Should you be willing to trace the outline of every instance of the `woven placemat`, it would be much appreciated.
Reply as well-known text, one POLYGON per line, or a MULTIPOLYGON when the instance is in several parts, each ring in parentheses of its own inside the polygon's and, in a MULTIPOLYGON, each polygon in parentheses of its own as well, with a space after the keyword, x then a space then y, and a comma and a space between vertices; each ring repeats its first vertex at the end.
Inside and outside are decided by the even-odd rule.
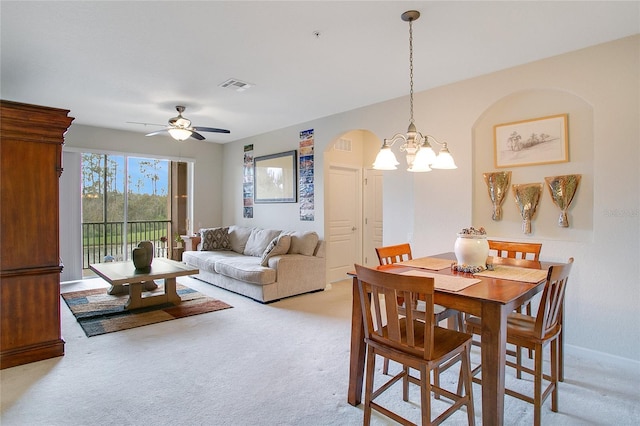
POLYGON ((401 275, 405 275, 427 277, 434 277, 434 287, 438 289, 456 292, 464 289, 474 284, 481 282, 481 279, 468 278, 436 274, 420 270, 413 270, 400 273, 401 275))
POLYGON ((396 263, 399 265, 414 267, 422 269, 436 270, 440 270, 450 268, 453 261, 448 259, 444 259, 431 257, 424 257, 396 263))
POLYGON ((473 274, 475 276, 479 276, 492 278, 525 282, 530 283, 537 283, 546 279, 548 271, 544 270, 518 267, 499 265, 494 265, 494 270, 487 270, 473 274))

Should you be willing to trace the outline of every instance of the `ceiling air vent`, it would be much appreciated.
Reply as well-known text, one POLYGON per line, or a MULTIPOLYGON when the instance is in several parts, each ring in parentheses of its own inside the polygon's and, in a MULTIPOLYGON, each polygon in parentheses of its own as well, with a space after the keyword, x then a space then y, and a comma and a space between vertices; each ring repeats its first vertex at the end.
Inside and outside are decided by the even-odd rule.
POLYGON ((235 90, 240 92, 248 89, 249 88, 254 86, 253 84, 249 83, 236 79, 231 78, 220 84, 219 83, 219 87, 231 89, 235 90))
POLYGON ((351 152, 352 150, 352 139, 340 138, 334 144, 334 150, 340 151, 351 152))

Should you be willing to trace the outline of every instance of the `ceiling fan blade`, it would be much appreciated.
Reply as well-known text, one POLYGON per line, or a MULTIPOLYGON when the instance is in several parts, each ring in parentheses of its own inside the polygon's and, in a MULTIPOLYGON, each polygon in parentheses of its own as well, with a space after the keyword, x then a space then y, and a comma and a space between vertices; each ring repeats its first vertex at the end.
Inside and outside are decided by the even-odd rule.
POLYGON ((126 123, 129 124, 138 124, 146 126, 152 126, 163 127, 167 125, 162 124, 149 123, 143 122, 127 121, 126 123))
POLYGON ((149 133, 144 136, 153 136, 165 133, 169 132, 168 131, 168 129, 162 129, 164 130, 160 130, 149 133))
POLYGON ((199 140, 205 140, 204 136, 203 136, 195 131, 192 131, 191 136, 191 137, 196 139, 199 140))
POLYGON ((199 131, 207 132, 224 133, 230 133, 230 131, 226 129, 213 128, 209 127, 203 127, 197 126, 199 127, 192 127, 194 130, 199 131))

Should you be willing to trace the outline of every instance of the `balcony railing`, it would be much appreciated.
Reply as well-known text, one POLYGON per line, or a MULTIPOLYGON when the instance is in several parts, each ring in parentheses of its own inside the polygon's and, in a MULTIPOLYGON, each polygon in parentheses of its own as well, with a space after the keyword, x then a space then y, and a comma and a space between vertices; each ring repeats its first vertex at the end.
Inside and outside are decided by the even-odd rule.
POLYGON ((82 224, 83 238, 83 268, 87 269, 91 263, 101 263, 111 259, 117 261, 130 259, 133 248, 137 246, 139 242, 147 240, 153 243, 155 250, 154 257, 168 257, 168 250, 171 246, 171 223, 168 219, 163 221, 134 221, 126 223, 126 236, 124 230, 125 222, 86 222, 82 224), (167 237, 166 243, 161 241, 161 237, 167 237))

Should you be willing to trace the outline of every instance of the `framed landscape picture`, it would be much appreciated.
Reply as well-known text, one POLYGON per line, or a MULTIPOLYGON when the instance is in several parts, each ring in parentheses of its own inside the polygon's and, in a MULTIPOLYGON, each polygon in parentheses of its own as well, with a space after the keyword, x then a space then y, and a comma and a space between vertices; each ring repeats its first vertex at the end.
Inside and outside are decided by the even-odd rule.
POLYGON ((254 180, 255 184, 254 195, 254 203, 293 203, 297 202, 297 151, 293 150, 285 152, 269 155, 254 158, 254 180))
POLYGON ((551 116, 495 125, 494 130, 494 140, 495 168, 526 166, 555 163, 568 162, 568 135, 567 114, 551 116))

